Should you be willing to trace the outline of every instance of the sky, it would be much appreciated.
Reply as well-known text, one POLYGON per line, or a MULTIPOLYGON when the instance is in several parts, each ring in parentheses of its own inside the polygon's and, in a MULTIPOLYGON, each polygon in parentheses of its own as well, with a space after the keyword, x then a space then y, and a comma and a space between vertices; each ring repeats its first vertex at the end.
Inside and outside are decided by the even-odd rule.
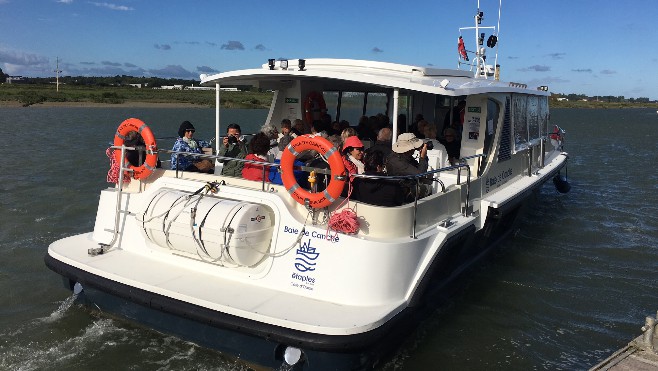
MULTIPOLYGON (((259 67, 269 59, 326 58, 363 59, 441 68, 457 68, 457 39, 460 27, 473 27, 478 0, 430 1, 366 0, 298 1, 234 0, 0 0, 0 67, 6 74, 33 77, 54 77, 58 62, 63 76, 111 76, 118 75, 194 79, 204 74, 259 67)), ((537 86, 546 85, 554 93, 658 99, 658 30, 655 26, 658 15, 658 0, 502 0, 499 23, 499 0, 480 0, 480 11, 485 12, 481 26, 496 26, 499 41, 495 48, 487 48, 488 64, 496 60, 501 66, 501 80, 537 86)), ((472 50, 475 43, 474 32, 463 30, 466 48, 472 50)), ((486 29, 485 41, 493 31, 486 29)))

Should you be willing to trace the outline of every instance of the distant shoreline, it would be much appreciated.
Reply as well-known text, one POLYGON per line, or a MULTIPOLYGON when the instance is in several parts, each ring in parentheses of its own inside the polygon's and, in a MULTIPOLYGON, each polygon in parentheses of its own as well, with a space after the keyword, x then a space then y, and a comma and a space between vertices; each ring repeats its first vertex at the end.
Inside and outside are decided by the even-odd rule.
POLYGON ((112 103, 78 102, 46 102, 33 104, 25 107, 20 101, 0 101, 0 108, 55 108, 59 107, 66 108, 209 108, 211 107, 191 103, 173 102, 140 102, 136 101, 132 102, 116 103, 112 103))

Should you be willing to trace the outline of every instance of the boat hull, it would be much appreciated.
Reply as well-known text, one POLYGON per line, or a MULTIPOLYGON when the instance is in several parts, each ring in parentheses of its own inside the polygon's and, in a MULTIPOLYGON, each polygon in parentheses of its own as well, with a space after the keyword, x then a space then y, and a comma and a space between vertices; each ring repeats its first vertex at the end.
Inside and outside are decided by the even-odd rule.
POLYGON ((213 310, 120 283, 77 268, 58 260, 49 254, 44 257, 46 265, 64 278, 65 286, 72 291, 75 283, 80 283, 84 289, 78 300, 92 308, 96 307, 114 315, 234 356, 246 362, 273 368, 282 367, 284 348, 291 346, 302 350, 303 356, 299 369, 318 370, 357 370, 368 369, 390 357, 393 352, 424 318, 441 307, 442 302, 453 294, 462 284, 457 278, 476 262, 484 258, 510 233, 529 197, 517 200, 503 215, 492 215, 483 228, 476 232, 471 228, 467 228, 450 238, 432 263, 427 274, 407 307, 382 325, 367 332, 350 335, 328 335, 305 332, 268 324, 213 310))

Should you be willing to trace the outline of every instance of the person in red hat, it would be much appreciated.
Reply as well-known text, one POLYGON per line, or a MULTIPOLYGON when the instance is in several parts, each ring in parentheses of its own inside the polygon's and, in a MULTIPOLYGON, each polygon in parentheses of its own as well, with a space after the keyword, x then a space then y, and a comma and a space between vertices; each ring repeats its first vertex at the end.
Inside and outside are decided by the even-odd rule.
POLYGON ((343 144, 343 148, 341 152, 343 156, 343 162, 345 166, 346 170, 349 174, 362 174, 364 171, 364 165, 362 161, 364 154, 364 145, 357 136, 351 136, 346 138, 343 144))

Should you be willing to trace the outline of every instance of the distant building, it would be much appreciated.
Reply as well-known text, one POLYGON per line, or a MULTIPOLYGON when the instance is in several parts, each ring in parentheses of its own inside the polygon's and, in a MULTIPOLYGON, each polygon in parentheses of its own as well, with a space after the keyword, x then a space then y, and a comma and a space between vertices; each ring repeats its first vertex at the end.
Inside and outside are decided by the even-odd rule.
POLYGON ((130 86, 138 88, 142 88, 142 84, 141 83, 139 84, 127 84, 130 86))
POLYGON ((561 98, 557 98, 557 101, 567 101, 570 99, 562 97, 561 98))
POLYGON ((19 83, 27 81, 21 76, 7 76, 5 82, 9 84, 15 83, 19 83))

